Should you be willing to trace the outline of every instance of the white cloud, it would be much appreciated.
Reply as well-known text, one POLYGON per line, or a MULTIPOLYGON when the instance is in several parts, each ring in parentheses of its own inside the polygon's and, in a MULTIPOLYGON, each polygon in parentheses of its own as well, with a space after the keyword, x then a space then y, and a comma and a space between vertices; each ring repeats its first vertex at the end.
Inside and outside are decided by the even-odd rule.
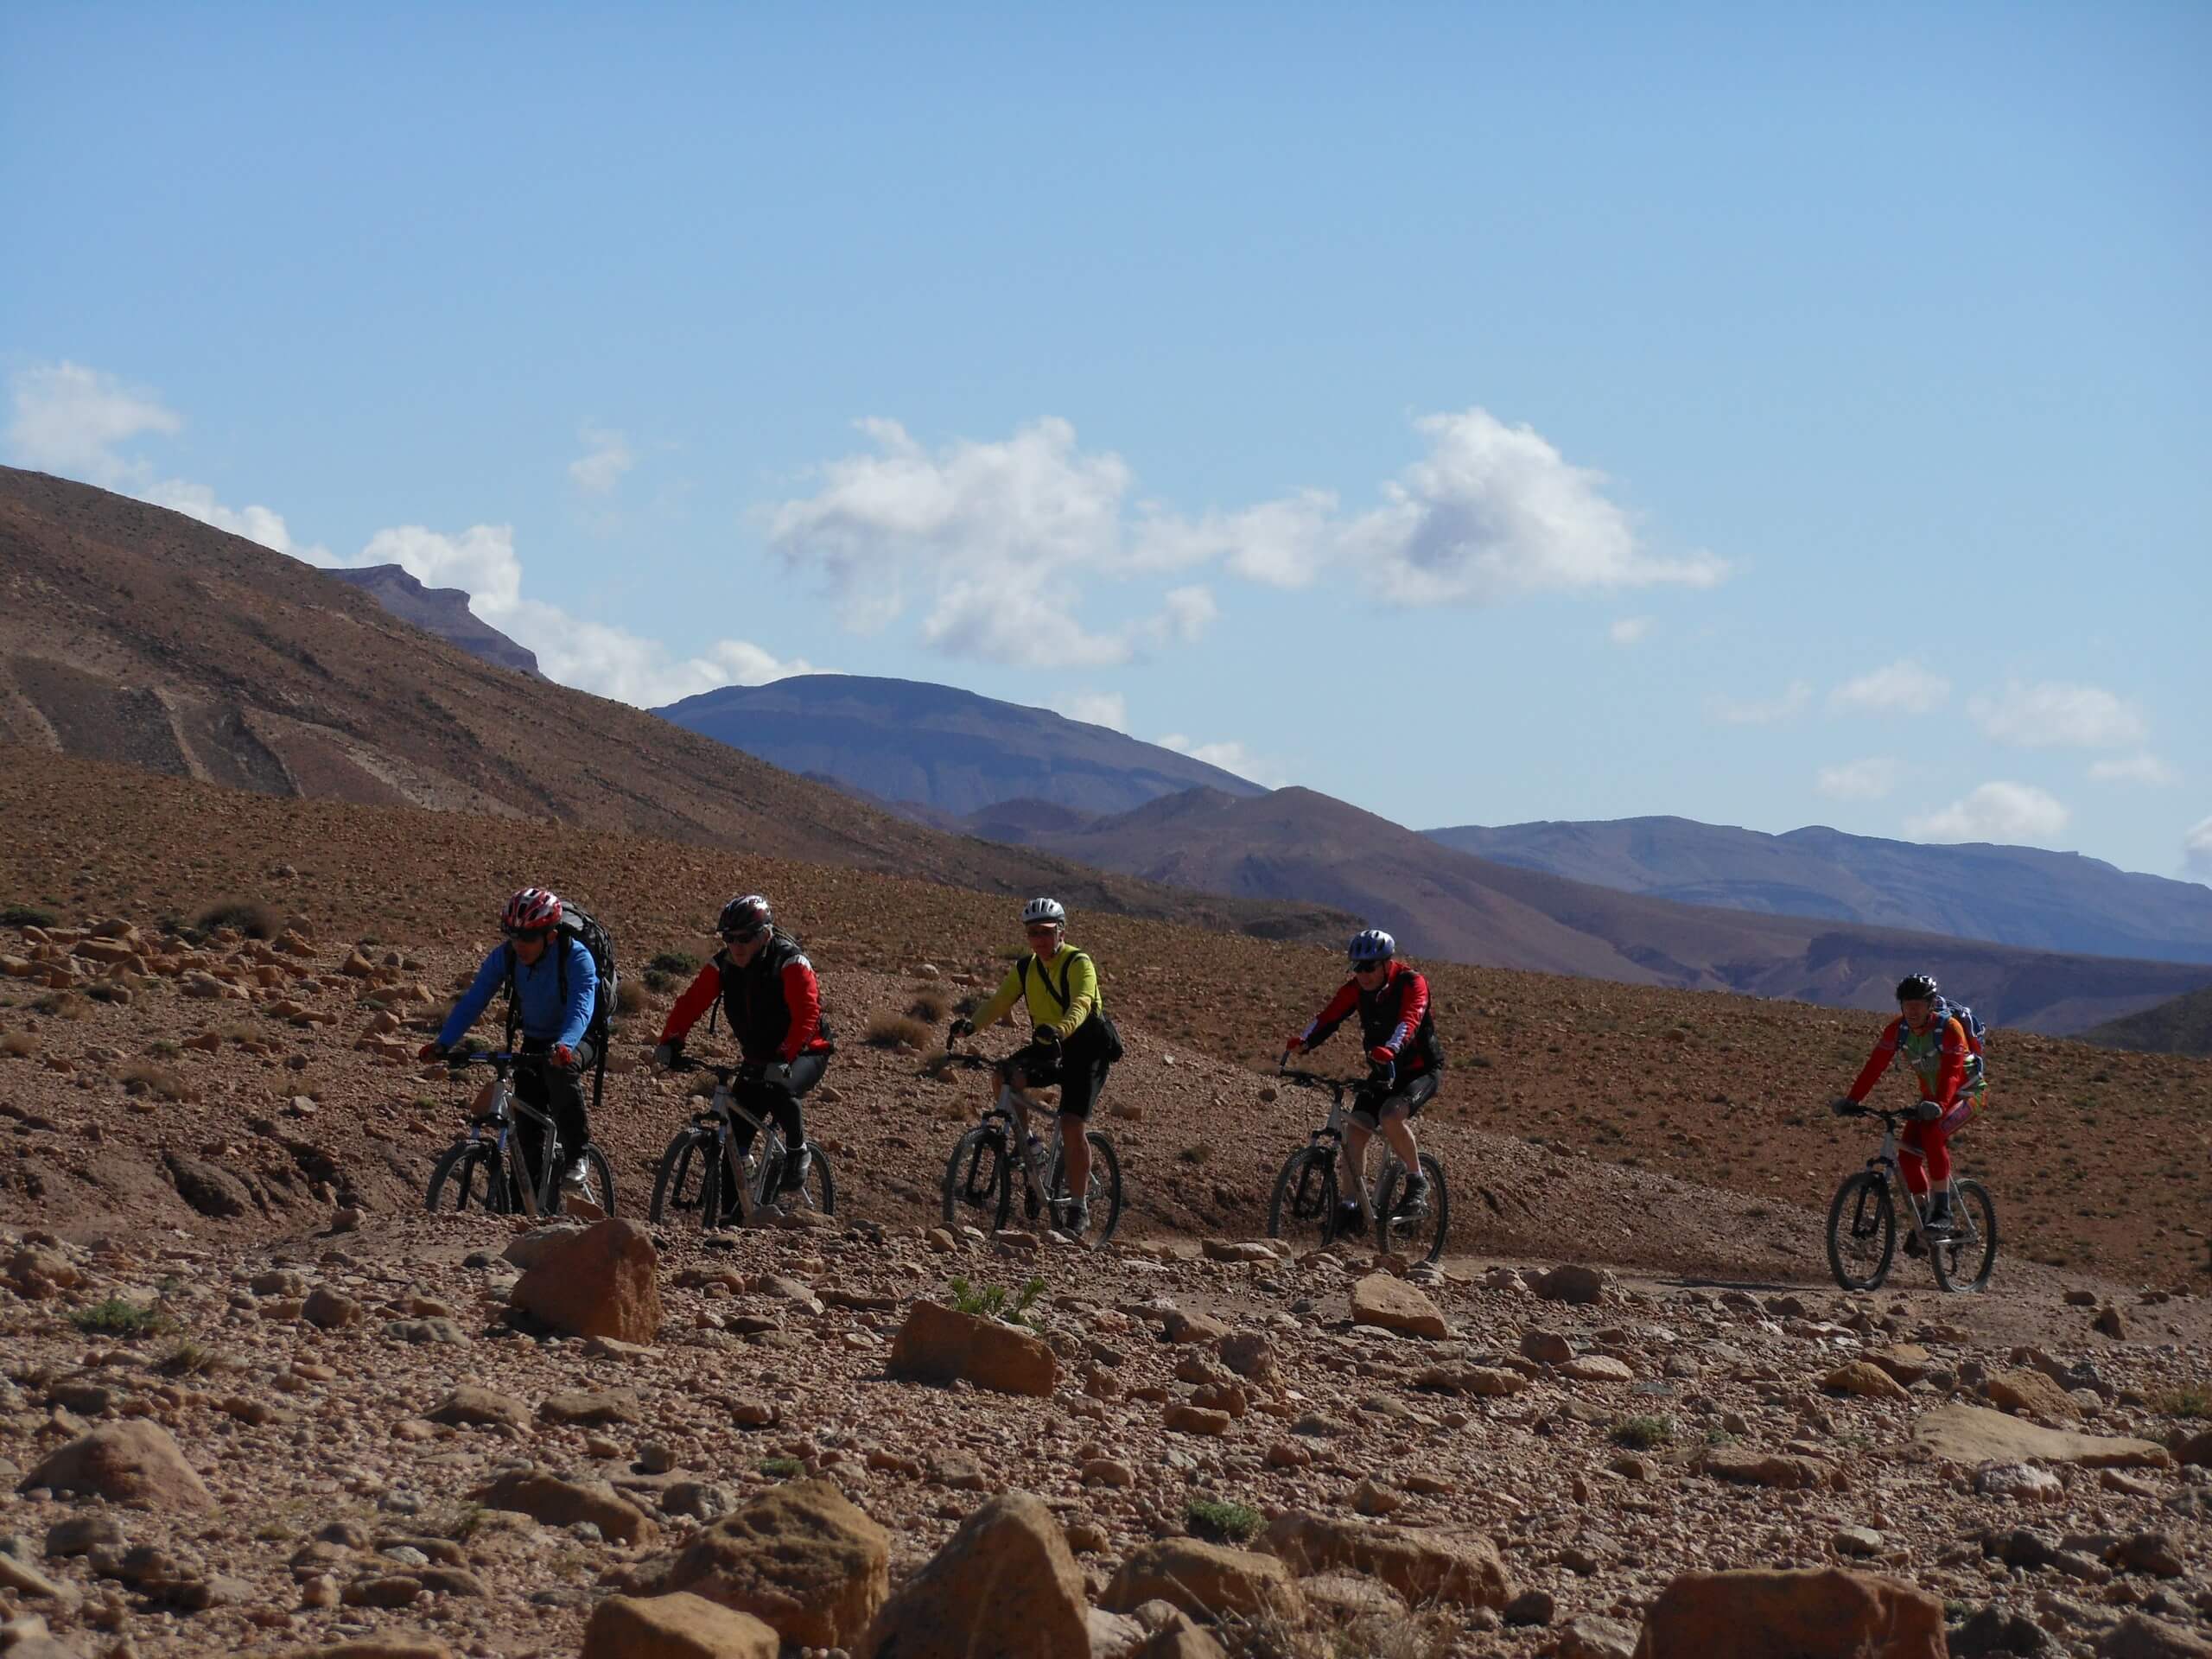
POLYGON ((1639 643, 1649 634, 1655 625, 1655 620, 1648 615, 1618 619, 1608 626, 1608 639, 1615 646, 1628 647, 1639 643))
POLYGON ((1791 720, 1803 712, 1812 699, 1812 688, 1808 683, 1796 680, 1778 697, 1764 700, 1715 696, 1708 701, 1708 710, 1713 719, 1726 724, 1775 724, 1791 720))
POLYGON ((1102 726, 1126 734, 1129 728, 1125 696, 1122 694, 1082 691, 1058 699, 1049 705, 1057 712, 1071 720, 1102 726))
POLYGON ((1968 702, 1969 712, 1993 741, 2030 748, 2070 747, 2118 748, 2140 745, 2147 735, 2147 724, 2139 712, 2109 690, 2085 684, 2055 682, 2028 684, 2009 682, 2001 696, 1977 696, 1968 702))
POLYGON ((1159 644, 1195 644, 1218 617, 1218 607, 1209 588, 1204 586, 1187 586, 1171 589, 1163 597, 1162 610, 1145 625, 1147 635, 1159 644))
POLYGON ((2071 816, 2067 807, 2047 792, 2031 785, 2000 781, 1981 785, 1965 798, 1937 811, 1909 820, 1905 832, 1916 840, 1941 842, 1976 842, 2046 844, 2063 831, 2071 816))
POLYGON ((1817 770, 1815 789, 1822 796, 1840 800, 1882 799, 1895 790, 1903 771, 1897 760, 1888 757, 1872 757, 1817 770))
POLYGON ((1332 493, 1309 490, 1229 513, 1213 512, 1193 520, 1182 518, 1156 502, 1146 504, 1134 538, 1133 562, 1138 569, 1174 569, 1217 561, 1243 579, 1272 586, 1294 588, 1308 585, 1336 556, 1339 529, 1336 522, 1338 499, 1332 493))
POLYGON ((2183 839, 2184 868, 2190 874, 2212 880, 2212 817, 2207 817, 2187 831, 2183 839))
POLYGON ((569 464, 569 474, 577 487, 590 494, 609 494, 634 462, 634 456, 620 432, 587 427, 579 434, 588 452, 569 464))
POLYGON ((1169 734, 1155 740, 1160 746, 1222 769, 1270 789, 1281 788, 1290 780, 1275 762, 1255 754, 1239 741, 1197 742, 1182 734, 1169 734))
POLYGON ((2177 773, 2161 757, 2146 751, 2124 758, 2100 760, 2092 764, 2088 773, 2092 781, 2136 783, 2156 786, 2169 785, 2177 781, 2177 773))
POLYGON ((24 467, 64 474, 105 485, 130 469, 115 453, 115 446, 146 433, 174 435, 182 429, 182 418, 150 393, 128 388, 111 375, 66 361, 21 370, 10 376, 12 416, 5 435, 11 456, 24 467))
POLYGON ((1939 709, 1948 698, 1952 686, 1947 678, 1909 660, 1900 660, 1834 688, 1828 696, 1828 708, 1835 712, 1890 713, 1910 714, 1939 709))

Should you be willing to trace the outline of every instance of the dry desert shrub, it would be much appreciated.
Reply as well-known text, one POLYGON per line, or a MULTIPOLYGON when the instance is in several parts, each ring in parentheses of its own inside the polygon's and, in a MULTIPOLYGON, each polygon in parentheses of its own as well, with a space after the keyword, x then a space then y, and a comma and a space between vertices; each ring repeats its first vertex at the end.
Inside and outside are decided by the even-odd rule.
POLYGON ((72 991, 56 991, 40 998, 33 1006, 35 1012, 53 1018, 75 1020, 88 1019, 92 1014, 91 1005, 84 996, 72 991))
POLYGON ((890 1049, 904 1045, 919 1050, 930 1046, 932 1035, 930 1027, 912 1016, 878 1015, 869 1020, 864 1039, 870 1046, 890 1049))
POLYGON ((186 1101, 191 1097, 191 1089, 179 1073, 165 1066, 143 1060, 126 1065, 120 1075, 127 1093, 149 1095, 172 1102, 186 1101))
POLYGON ((626 977, 618 981, 615 1012, 620 1015, 631 1015, 645 1010, 647 1001, 647 988, 634 978, 626 977))
POLYGON ((18 1058, 34 1058, 40 1050, 40 1040, 35 1033, 11 1030, 0 1034, 0 1056, 18 1058))
POLYGON ((925 990, 918 994, 910 1003, 906 1011, 908 1016, 933 1027, 943 1022, 950 1013, 950 1002, 943 993, 934 990, 925 990))
POLYGON ((285 929, 281 913, 265 903, 257 900, 226 899, 208 907, 199 915, 196 925, 200 931, 211 932, 225 927, 235 929, 248 938, 266 941, 278 938, 285 929))

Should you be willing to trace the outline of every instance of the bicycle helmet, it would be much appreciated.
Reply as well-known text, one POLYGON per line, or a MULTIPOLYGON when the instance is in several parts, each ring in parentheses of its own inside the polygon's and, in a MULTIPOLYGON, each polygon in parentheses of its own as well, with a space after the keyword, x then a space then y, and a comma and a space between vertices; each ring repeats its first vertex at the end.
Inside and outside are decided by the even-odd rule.
POLYGON ((1025 927, 1034 925, 1049 925, 1064 927, 1066 921, 1066 913, 1063 906, 1056 899, 1047 897, 1038 897, 1027 901, 1023 907, 1021 919, 1025 927))
POLYGON ((1389 932, 1376 929, 1366 929, 1353 936, 1348 949, 1348 959, 1355 964, 1362 963, 1386 962, 1395 956, 1396 948, 1394 938, 1389 932))
POLYGON ((1896 988, 1896 1000, 1899 1002, 1914 1000, 1936 1001, 1940 996, 1939 987, 1934 977, 1923 974, 1912 974, 1900 981, 1896 988))
POLYGON ((759 894, 747 894, 731 899, 721 910, 717 925, 717 932, 726 938, 747 939, 773 926, 773 918, 768 901, 759 894))
POLYGON ((501 916, 501 931, 509 936, 544 931, 558 926, 564 911, 561 898, 550 890, 532 887, 518 890, 507 901, 501 916))

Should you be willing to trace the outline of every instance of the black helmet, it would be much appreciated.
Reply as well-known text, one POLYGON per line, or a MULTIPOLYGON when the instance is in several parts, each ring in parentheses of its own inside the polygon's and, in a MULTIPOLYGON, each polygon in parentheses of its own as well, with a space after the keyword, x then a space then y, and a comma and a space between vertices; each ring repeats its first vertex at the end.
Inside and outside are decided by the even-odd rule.
POLYGON ((726 939, 742 941, 772 927, 773 918, 767 900, 757 893, 732 898, 721 911, 716 931, 726 939))
POLYGON ((1934 977, 1923 974, 1912 974, 1900 981, 1896 988, 1896 1000, 1899 1002, 1916 1000, 1934 1001, 1939 996, 1939 988, 1934 977))

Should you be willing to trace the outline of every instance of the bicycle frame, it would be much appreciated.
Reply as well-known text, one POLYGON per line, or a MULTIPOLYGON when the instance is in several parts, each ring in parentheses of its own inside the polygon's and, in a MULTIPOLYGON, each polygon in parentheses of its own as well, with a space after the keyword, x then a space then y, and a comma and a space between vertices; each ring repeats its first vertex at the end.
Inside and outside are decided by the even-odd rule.
MULTIPOLYGON (((1357 1095, 1365 1085, 1365 1080, 1329 1077, 1278 1065, 1278 1075, 1296 1085, 1329 1092, 1333 1103, 1325 1122, 1309 1134, 1309 1147, 1328 1146, 1343 1174, 1349 1175, 1345 1157, 1346 1128, 1352 1116, 1345 1097, 1357 1095)), ((1403 1171, 1405 1163, 1380 1132, 1379 1125, 1370 1136, 1370 1145, 1381 1145, 1384 1156, 1370 1179, 1343 1182, 1351 1190, 1360 1215, 1360 1236, 1365 1236, 1373 1228, 1382 1184, 1393 1165, 1403 1171)))
POLYGON ((715 1156, 735 1179, 735 1195, 741 1226, 749 1223, 767 1204, 764 1185, 768 1170, 779 1161, 767 1154, 782 1143, 781 1127, 760 1118, 737 1103, 730 1087, 731 1068, 714 1067, 717 1084, 706 1109, 694 1114, 694 1123, 703 1130, 712 1126, 715 1156), (735 1156, 733 1143, 739 1118, 753 1130, 742 1160, 735 1156))
MULTIPOLYGON (((1056 1223, 1064 1217, 1053 1214, 1046 1185, 1052 1167, 1065 1155, 1060 1115, 1052 1112, 1052 1128, 1049 1139, 1041 1136, 1033 1148, 1016 1112, 995 1092, 978 1116, 982 1125, 998 1124, 1008 1144, 1016 1150, 1027 1200, 1056 1223)), ((974 1070, 995 1070, 1001 1062, 976 1052, 957 1052, 948 1039, 945 1060, 974 1070)), ((1009 1084, 1003 1085, 1003 1092, 1014 1095, 1036 1113, 1050 1110, 1043 1103, 1029 1099, 1009 1084)))
POLYGON ((535 1219, 550 1213, 557 1171, 562 1167, 560 1140, 551 1116, 514 1096, 510 1083, 510 1072, 519 1064, 534 1061, 535 1057, 509 1053, 465 1056, 451 1069, 457 1073, 467 1064, 488 1064, 495 1069, 489 1109, 473 1117, 469 1126, 470 1137, 493 1144, 495 1167, 507 1172, 525 1213, 535 1219), (517 1116, 531 1120, 541 1128, 544 1169, 536 1179, 530 1179, 526 1160, 514 1130, 517 1116))
MULTIPOLYGON (((1879 1172, 1894 1195, 1901 1195, 1904 1201, 1902 1209, 1910 1220, 1911 1236, 1927 1248, 1929 1243, 1924 1226, 1924 1213, 1919 1202, 1904 1179, 1899 1158, 1899 1119, 1897 1114, 1884 1112, 1885 1135, 1878 1152, 1867 1160, 1867 1168, 1879 1172)), ((1956 1197, 1956 1173, 1946 1182, 1946 1192, 1956 1197)))

